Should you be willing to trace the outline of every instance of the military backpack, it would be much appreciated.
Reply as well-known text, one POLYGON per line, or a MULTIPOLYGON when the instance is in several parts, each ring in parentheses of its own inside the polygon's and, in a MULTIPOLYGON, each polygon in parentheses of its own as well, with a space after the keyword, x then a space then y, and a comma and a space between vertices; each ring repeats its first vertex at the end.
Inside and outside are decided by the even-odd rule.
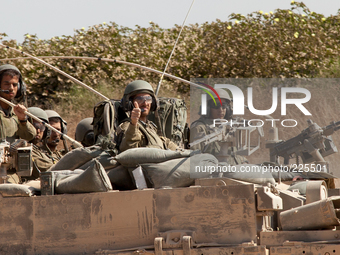
POLYGON ((187 122, 187 108, 184 100, 176 98, 158 97, 158 106, 159 104, 158 112, 151 112, 148 119, 152 121, 156 124, 158 128, 159 134, 168 138, 179 146, 183 148, 188 148, 189 136, 189 128, 187 122))
POLYGON ((116 130, 120 123, 124 120, 128 118, 127 114, 126 114, 121 106, 120 100, 111 99, 107 100, 97 103, 94 107, 93 128, 94 131, 95 141, 98 142, 98 139, 105 139, 105 141, 110 141, 112 147, 117 147, 117 137, 116 130))

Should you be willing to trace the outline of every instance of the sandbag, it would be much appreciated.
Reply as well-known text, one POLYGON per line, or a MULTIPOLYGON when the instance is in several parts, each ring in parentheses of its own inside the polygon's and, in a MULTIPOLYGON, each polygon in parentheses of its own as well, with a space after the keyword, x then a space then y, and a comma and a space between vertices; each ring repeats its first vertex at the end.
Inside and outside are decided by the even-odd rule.
POLYGON ((63 170, 53 171, 54 181, 54 183, 56 183, 63 179, 72 175, 77 175, 82 174, 85 170, 80 169, 77 169, 73 170, 63 170))
POLYGON ((114 159, 124 166, 129 167, 135 167, 140 164, 147 163, 158 163, 177 158, 188 157, 194 152, 189 150, 176 151, 166 150, 154 148, 142 148, 133 148, 125 151, 121 153, 114 157, 114 159))
MULTIPOLYGON (((101 164, 104 168, 106 170, 113 168, 119 165, 120 165, 114 158, 113 156, 112 156, 108 153, 104 151, 103 153, 102 153, 98 156, 96 158, 101 164)), ((78 169, 82 169, 84 170, 91 164, 91 160, 89 161, 83 165, 79 167, 78 168, 78 169)))
POLYGON ((0 194, 4 197, 29 197, 37 193, 39 191, 33 187, 28 186, 20 184, 4 183, 5 184, 0 184, 0 194))
POLYGON ((268 183, 275 184, 275 180, 272 175, 271 173, 261 166, 253 164, 247 164, 235 165, 231 166, 225 163, 221 162, 218 164, 220 165, 223 176, 224 177, 235 179, 262 185, 266 185, 268 183), (225 171, 222 170, 224 169, 225 171))
POLYGON ((24 185, 35 188, 36 190, 40 190, 41 188, 41 184, 40 180, 31 180, 25 183, 22 184, 24 185))
POLYGON ((204 172, 199 173, 195 173, 195 168, 197 165, 204 166, 217 166, 218 161, 212 154, 200 154, 194 155, 190 157, 180 158, 174 159, 159 163, 149 163, 141 164, 145 178, 147 178, 147 183, 151 183, 153 188, 159 188, 167 186, 172 187, 186 187, 192 185, 194 182, 195 178, 206 178, 210 176, 210 173, 204 172))
POLYGON ((129 172, 128 168, 123 166, 124 165, 120 165, 116 167, 109 170, 107 173, 111 183, 115 189, 122 190, 131 190, 136 189, 136 187, 129 173, 129 172))
POLYGON ((83 165, 87 162, 103 153, 103 151, 101 147, 96 145, 88 147, 80 148, 78 148, 73 150, 69 152, 64 156, 54 165, 47 171, 68 170, 73 170, 78 168, 83 165))
POLYGON ((72 193, 76 193, 99 192, 104 192, 112 190, 112 186, 105 170, 97 160, 93 159, 91 164, 86 170, 79 174, 71 174, 64 177, 60 179, 56 176, 55 185, 55 191, 57 194, 72 193))

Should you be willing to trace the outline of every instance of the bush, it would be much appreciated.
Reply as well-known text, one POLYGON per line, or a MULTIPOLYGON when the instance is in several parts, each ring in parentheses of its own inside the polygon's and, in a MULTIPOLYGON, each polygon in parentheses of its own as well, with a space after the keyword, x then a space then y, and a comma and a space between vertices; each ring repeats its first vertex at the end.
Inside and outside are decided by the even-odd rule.
MULTIPOLYGON (((333 77, 338 74, 339 61, 340 15, 327 17, 311 11, 302 3, 292 1, 292 7, 288 10, 278 9, 274 12, 264 13, 260 11, 251 13, 246 16, 233 13, 228 21, 224 22, 217 20, 215 22, 185 26, 167 71, 171 74, 188 80, 192 77, 199 78, 250 78, 259 77, 263 78, 284 77, 333 77)), ((3 41, 3 44, 20 49, 35 56, 69 56, 107 58, 127 61, 139 64, 162 71, 166 64, 180 30, 179 25, 169 29, 160 28, 157 24, 150 22, 150 27, 145 28, 138 26, 134 29, 123 27, 113 22, 91 26, 87 29, 78 29, 73 36, 64 36, 43 40, 34 35, 27 34, 24 42, 19 44, 14 40, 3 41)), ((114 92, 121 91, 128 82, 137 79, 144 79, 156 85, 159 81, 160 75, 129 66, 115 63, 96 60, 56 59, 50 58, 45 61, 55 66, 97 90, 113 91, 110 97, 119 98, 114 92)), ((24 79, 28 85, 29 101, 32 104, 43 101, 47 104, 57 103, 64 99, 69 99, 70 95, 76 98, 84 91, 73 88, 77 86, 68 79, 34 60, 23 60, 1 61, 16 65, 22 71, 24 79)), ((174 85, 179 93, 188 93, 189 85, 165 77, 164 86, 168 89, 174 85)), ((0 49, 0 59, 14 58, 20 55, 12 50, 0 49)), ((8 36, 5 34, 0 34, 0 39, 8 36)))

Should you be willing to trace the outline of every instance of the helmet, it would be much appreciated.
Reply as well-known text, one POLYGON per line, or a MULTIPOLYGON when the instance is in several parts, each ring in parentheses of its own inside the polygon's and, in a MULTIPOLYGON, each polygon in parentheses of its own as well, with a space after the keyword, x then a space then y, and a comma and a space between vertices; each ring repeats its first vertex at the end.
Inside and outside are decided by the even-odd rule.
POLYGON ((79 122, 76 128, 75 135, 75 140, 80 142, 85 146, 90 146, 94 144, 94 135, 92 121, 93 123, 93 117, 89 117, 84 119, 79 122))
POLYGON ((157 108, 157 103, 153 88, 152 87, 148 82, 141 80, 135 80, 127 85, 125 89, 123 98, 122 99, 122 105, 124 110, 126 111, 130 111, 133 109, 132 98, 135 95, 141 93, 147 93, 151 95, 153 99, 152 104, 150 110, 154 112, 157 108))
MULTIPOLYGON (((30 107, 26 110, 29 112, 39 118, 46 123, 48 123, 48 117, 45 111, 38 107, 30 107)), ((32 122, 31 118, 30 117, 30 122, 32 122)))
MULTIPOLYGON (((219 88, 217 88, 215 89, 217 93, 220 97, 221 99, 225 99, 228 100, 229 104, 231 102, 231 98, 229 94, 226 90, 219 88)), ((216 100, 218 98, 216 94, 214 93, 213 92, 213 96, 216 100)))
POLYGON ((56 111, 50 110, 45 110, 46 113, 49 119, 52 118, 59 118, 61 121, 61 132, 66 135, 67 133, 67 122, 61 118, 61 117, 56 111))
MULTIPOLYGON (((19 82, 18 89, 17 93, 15 97, 17 99, 19 99, 25 95, 26 95, 26 86, 22 79, 22 77, 21 73, 18 68, 14 66, 9 64, 5 64, 0 66, 0 75, 7 70, 12 70, 16 71, 19 75, 19 82)), ((2 80, 2 77, 1 78, 2 80)))
MULTIPOLYGON (((229 104, 229 105, 226 109, 226 113, 224 117, 224 118, 228 120, 232 118, 233 112, 232 105, 230 104, 232 100, 228 92, 225 90, 221 88, 217 88, 215 89, 217 93, 221 99, 226 99, 229 104)), ((214 93, 213 92, 213 96, 216 100, 218 98, 216 94, 214 93)), ((209 118, 209 112, 207 117, 209 118)), ((212 100, 211 97, 209 101, 212 100)))

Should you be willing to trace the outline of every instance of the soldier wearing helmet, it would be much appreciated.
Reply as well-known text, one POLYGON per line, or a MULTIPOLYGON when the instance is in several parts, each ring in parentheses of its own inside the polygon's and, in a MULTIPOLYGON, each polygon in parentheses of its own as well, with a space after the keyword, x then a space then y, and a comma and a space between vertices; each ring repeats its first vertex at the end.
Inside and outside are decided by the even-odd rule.
MULTIPOLYGON (((208 100, 207 107, 207 115, 203 116, 203 115, 197 120, 192 123, 190 129, 190 137, 192 142, 201 138, 215 131, 213 124, 213 119, 224 119, 228 120, 232 119, 232 112, 231 99, 227 91, 223 89, 216 89, 216 91, 219 95, 222 101, 222 105, 216 99, 216 105, 213 99, 208 100)), ((191 149, 200 150, 205 153, 216 155, 220 152, 221 146, 220 142, 215 142, 205 145, 202 143, 191 147, 191 149)), ((232 152, 237 149, 234 147, 228 147, 228 155, 230 155, 226 161, 230 164, 233 165, 245 163, 248 161, 243 157, 236 155, 232 152)), ((213 98, 217 99, 216 94, 213 98)))
POLYGON ((150 111, 155 111, 157 108, 157 101, 152 87, 147 81, 137 80, 128 84, 125 90, 122 100, 122 106, 124 110, 130 114, 129 120, 122 123, 118 128, 118 138, 120 142, 119 150, 124 151, 131 148, 144 147, 151 147, 155 148, 177 150, 178 146, 167 138, 161 137, 157 134, 157 128, 155 124, 147 119, 150 111))
MULTIPOLYGON (((24 139, 28 141, 33 139, 35 137, 36 133, 35 129, 31 123, 27 122, 27 117, 24 112, 27 110, 25 106, 19 104, 12 108, 12 107, 4 102, 0 101, 0 134, 1 140, 6 140, 12 143, 15 139, 20 138, 24 139)), ((22 98, 25 93, 26 89, 25 84, 23 83, 21 74, 19 70, 15 66, 7 64, 0 66, 0 96, 10 101, 14 99, 18 99, 22 98)))
MULTIPOLYGON (((54 164, 58 162, 64 154, 68 151, 65 141, 64 142, 65 153, 64 151, 59 151, 57 148, 61 139, 63 139, 62 135, 52 130, 48 131, 50 132, 45 132, 43 141, 43 145, 42 147, 45 151, 48 156, 52 158, 54 164)), ((61 132, 63 134, 67 134, 67 122, 63 120, 59 114, 55 111, 51 110, 45 110, 46 113, 48 117, 49 124, 57 130, 61 132)))
POLYGON ((75 140, 79 142, 85 147, 91 146, 94 145, 95 141, 94 140, 94 134, 92 122, 93 122, 93 117, 89 117, 84 119, 79 122, 76 128, 75 135, 75 140))
POLYGON ((30 107, 26 110, 37 117, 44 122, 44 123, 39 122, 31 118, 29 118, 29 122, 32 123, 36 130, 37 134, 34 139, 30 141, 33 145, 32 155, 33 163, 33 168, 32 177, 26 179, 36 179, 40 177, 40 173, 43 172, 47 171, 53 164, 53 159, 46 154, 41 148, 41 143, 45 132, 47 132, 47 127, 43 124, 49 122, 48 117, 45 111, 38 107, 30 107))

